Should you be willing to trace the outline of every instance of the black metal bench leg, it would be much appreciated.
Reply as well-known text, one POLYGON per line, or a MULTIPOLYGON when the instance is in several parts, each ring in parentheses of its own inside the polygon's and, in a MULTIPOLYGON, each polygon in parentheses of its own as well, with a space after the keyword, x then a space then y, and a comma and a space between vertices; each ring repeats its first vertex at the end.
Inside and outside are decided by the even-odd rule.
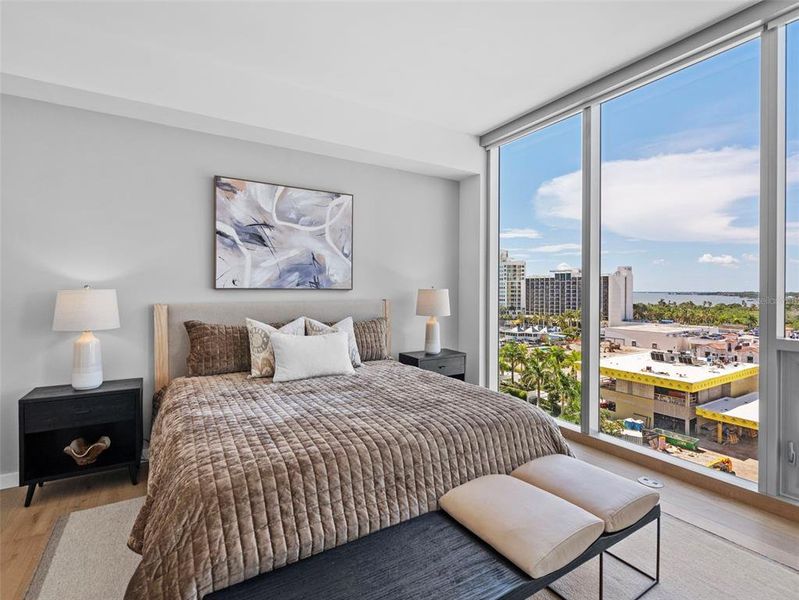
MULTIPOLYGON (((604 600, 604 555, 606 554, 610 556, 649 579, 650 583, 643 591, 636 596, 633 600, 639 600, 644 596, 659 583, 660 577, 661 539, 661 518, 659 514, 656 520, 656 566, 655 577, 638 567, 619 557, 608 550, 602 552, 598 555, 599 561, 599 571, 598 594, 599 600, 604 600)), ((553 588, 547 585, 546 589, 557 598, 560 600, 568 600, 553 588)))
POLYGON ((599 583, 598 587, 599 591, 599 600, 603 600, 604 594, 603 590, 604 576, 604 552, 599 554, 599 583))
MULTIPOLYGON (((646 577, 651 583, 640 593, 632 600, 639 600, 658 584, 660 579, 661 534, 661 515, 659 514, 656 520, 656 568, 654 576, 614 554, 608 550, 603 553, 608 555, 646 577)), ((600 600, 602 597, 602 583, 601 578, 602 569, 601 554, 600 557, 600 600)))

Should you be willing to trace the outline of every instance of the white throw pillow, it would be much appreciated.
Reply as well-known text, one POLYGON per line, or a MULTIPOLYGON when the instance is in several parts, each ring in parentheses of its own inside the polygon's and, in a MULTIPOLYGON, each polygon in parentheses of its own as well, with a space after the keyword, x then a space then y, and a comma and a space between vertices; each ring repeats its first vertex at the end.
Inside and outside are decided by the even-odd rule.
POLYGON ((342 331, 347 332, 348 336, 349 354, 353 367, 359 367, 362 363, 354 333, 354 325, 352 317, 345 318, 331 326, 319 321, 306 317, 306 335, 310 336, 323 335, 338 331, 342 331))
POLYGON ((266 377, 273 377, 275 369, 275 358, 271 340, 272 336, 278 332, 292 336, 305 336, 305 317, 300 317, 278 329, 268 324, 252 319, 247 318, 246 322, 249 338, 251 361, 251 378, 266 377))
POLYGON ((347 375, 355 373, 349 355, 347 332, 342 331, 324 335, 310 336, 295 336, 276 333, 272 335, 271 340, 275 358, 275 372, 273 382, 283 382, 330 375, 347 375))

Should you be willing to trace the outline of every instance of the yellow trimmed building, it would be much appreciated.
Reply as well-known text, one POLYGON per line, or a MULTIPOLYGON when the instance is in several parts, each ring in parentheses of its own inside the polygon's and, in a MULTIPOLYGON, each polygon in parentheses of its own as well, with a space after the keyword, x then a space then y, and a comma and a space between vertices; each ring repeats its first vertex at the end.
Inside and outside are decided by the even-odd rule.
POLYGON ((735 363, 724 365, 710 365, 683 355, 658 352, 642 352, 631 354, 621 354, 602 358, 600 364, 601 387, 600 396, 603 406, 610 409, 615 419, 636 418, 644 421, 647 427, 656 427, 693 436, 697 430, 697 416, 702 406, 723 398, 737 398, 757 391, 759 367, 755 364, 735 363))
POLYGON ((724 426, 748 430, 750 437, 754 437, 759 428, 759 392, 752 392, 738 397, 725 397, 707 403, 696 408, 696 413, 700 421, 700 425, 706 424, 715 426, 717 444, 721 444, 724 440, 724 426))

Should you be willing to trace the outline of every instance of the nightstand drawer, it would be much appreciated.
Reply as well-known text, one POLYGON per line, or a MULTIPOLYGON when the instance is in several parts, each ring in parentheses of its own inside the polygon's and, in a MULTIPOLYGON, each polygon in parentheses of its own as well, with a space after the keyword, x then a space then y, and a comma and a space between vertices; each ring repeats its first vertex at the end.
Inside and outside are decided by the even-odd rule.
POLYGON ((25 431, 30 433, 34 432, 96 424, 107 422, 135 419, 136 398, 131 395, 124 394, 110 396, 72 399, 68 401, 58 400, 30 403, 25 408, 25 431))
POLYGON ((425 370, 433 371, 446 376, 459 375, 464 373, 465 367, 465 356, 458 356, 456 357, 435 359, 425 360, 420 362, 419 367, 425 370))

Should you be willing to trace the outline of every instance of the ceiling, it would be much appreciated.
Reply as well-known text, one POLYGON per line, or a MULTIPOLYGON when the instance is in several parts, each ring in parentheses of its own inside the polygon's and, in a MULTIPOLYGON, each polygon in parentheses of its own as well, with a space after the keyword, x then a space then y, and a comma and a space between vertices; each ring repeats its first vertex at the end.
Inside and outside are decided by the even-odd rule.
POLYGON ((555 97, 749 5, 752 1, 613 1, 551 2, 286 2, 2 2, 2 68, 4 83, 37 82, 170 109, 354 148, 363 148, 386 156, 396 152, 391 140, 395 138, 407 160, 448 162, 430 155, 435 152, 451 153, 450 168, 473 172, 473 137, 555 97), (422 143, 432 147, 420 152, 422 143))

